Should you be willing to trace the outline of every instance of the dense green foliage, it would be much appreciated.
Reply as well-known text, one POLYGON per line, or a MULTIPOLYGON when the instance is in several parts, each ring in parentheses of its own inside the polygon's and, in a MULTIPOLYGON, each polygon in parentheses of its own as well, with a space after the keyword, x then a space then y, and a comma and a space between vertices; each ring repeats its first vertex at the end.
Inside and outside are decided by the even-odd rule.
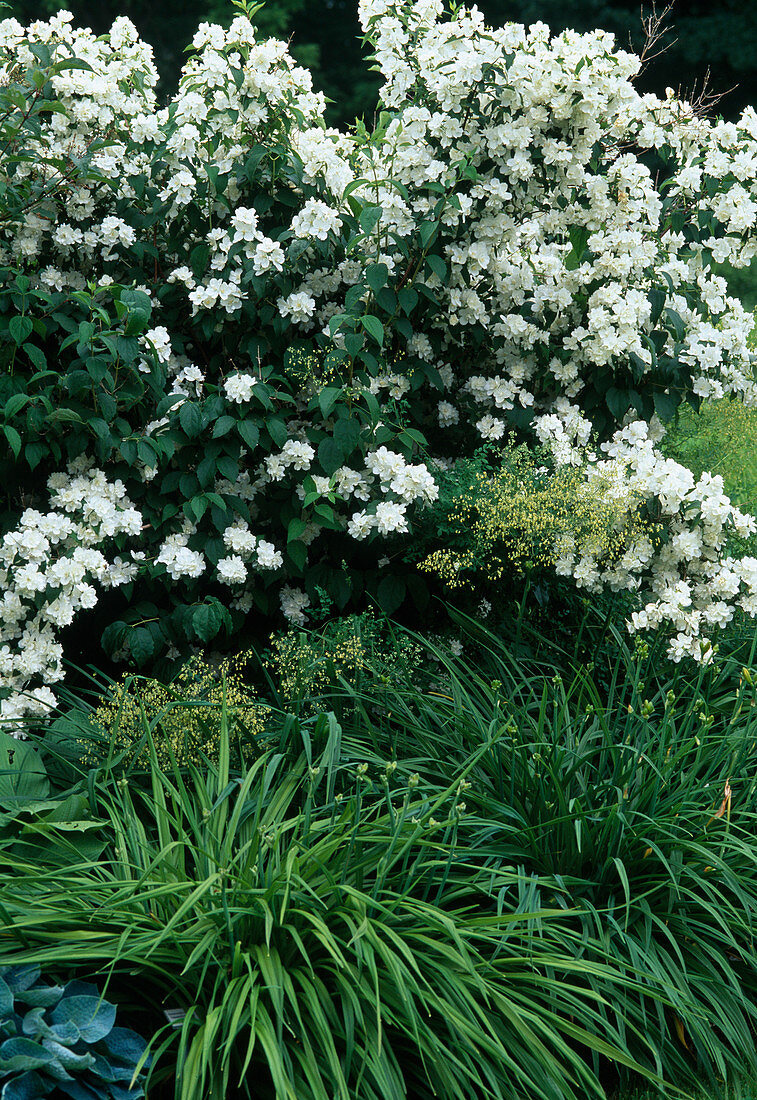
MULTIPOLYGON (((535 905, 531 886, 515 870, 486 868, 457 837, 465 779, 494 742, 490 738, 440 784, 428 782, 393 761, 383 762, 378 783, 370 754, 343 751, 341 729, 333 716, 322 715, 304 725, 284 720, 279 741, 239 774, 231 773, 224 753, 219 766, 162 773, 152 760, 146 788, 110 772, 92 789, 96 810, 107 822, 108 849, 98 861, 81 859, 52 873, 43 860, 18 860, 7 847, 0 853, 10 933, 0 941, 0 957, 108 969, 114 981, 139 967, 144 1001, 177 1009, 182 1028, 165 1028, 154 1038, 156 1080, 177 1066, 175 1097, 220 1100, 228 1095, 353 1100, 359 1098, 508 1096, 525 1088, 538 1100, 602 1096, 597 1079, 573 1044, 631 1066, 618 1029, 606 1027, 581 979, 580 946, 558 907, 535 905)), ((614 980, 603 963, 590 968, 614 980)))
MULTIPOLYGON (((639 1072, 689 1087, 757 1072, 753 1036, 757 982, 751 929, 757 914, 757 785, 753 777, 756 691, 751 672, 722 657, 716 667, 670 678, 656 650, 628 651, 617 636, 618 656, 603 688, 587 665, 569 676, 570 659, 545 645, 536 662, 513 658, 511 648, 470 620, 460 620, 463 657, 413 636, 397 635, 398 653, 412 646, 414 661, 373 666, 366 648, 359 677, 314 676, 307 706, 279 712, 247 762, 235 768, 225 733, 218 762, 160 769, 152 749, 146 763, 100 748, 104 766, 77 771, 87 729, 57 724, 40 747, 51 773, 85 791, 105 846, 93 857, 71 833, 67 864, 7 833, 0 846, 6 929, 0 940, 0 962, 108 972, 113 992, 130 989, 134 969, 153 1034, 150 1096, 213 1098, 236 1094, 272 1097, 525 1097, 564 1100, 634 1083, 639 1072), (173 1026, 161 1024, 161 1007, 173 1009, 173 1026)), ((325 644, 315 636, 306 643, 317 654, 325 644)))
MULTIPOLYGON (((754 1100, 757 1075, 757 634, 740 608, 703 664, 671 664, 662 630, 627 641, 634 592, 611 587, 589 599, 555 571, 561 539, 620 561, 630 538, 666 536, 663 512, 611 493, 578 462, 551 469, 548 449, 471 440, 470 425, 435 415, 442 378, 430 358, 405 352, 419 333, 477 370, 490 338, 482 325, 461 353, 450 342, 443 298, 459 242, 454 215, 485 174, 466 156, 418 191, 428 207, 407 237, 395 234, 403 271, 392 271, 372 245, 383 208, 350 183, 336 223, 301 240, 290 227, 302 204, 324 193, 291 139, 311 101, 279 57, 258 103, 245 80, 246 39, 207 51, 208 146, 186 156, 196 189, 178 217, 162 186, 182 168, 173 148, 183 108, 175 104, 134 161, 131 196, 95 165, 110 132, 28 174, 49 114, 70 121, 53 93, 55 78, 78 67, 41 45, 0 89, 1 227, 56 221, 70 186, 91 197, 101 231, 111 210, 124 219, 124 248, 63 293, 17 264, 0 267, 0 462, 6 529, 25 506, 24 534, 77 520, 83 556, 110 537, 86 513, 114 503, 77 475, 89 459, 105 467, 141 512, 131 530, 114 522, 115 549, 126 555, 142 539, 129 579, 84 626, 82 646, 149 669, 117 680, 80 668, 46 720, 32 710, 0 729, 0 1100, 128 1100, 661 1100, 754 1100), (240 312, 192 310, 169 268, 185 263, 190 282, 219 282, 206 222, 226 207, 236 218, 226 251, 244 270, 240 312), (322 330, 304 339, 279 301, 332 262, 354 268, 344 300, 322 330), (348 542, 338 479, 370 467, 398 524, 348 542), (262 102, 267 113, 245 155, 220 170, 232 115, 256 117, 262 102), (208 388, 171 390, 171 362, 200 350, 208 388), (250 565, 250 538, 264 574, 249 592, 224 586, 219 563, 250 565), (228 63, 227 88, 246 89, 228 115, 216 110, 214 66, 228 63), (424 633, 396 625, 368 608, 412 610, 424 633), (432 599, 436 573, 470 616, 432 599), (250 257, 261 240, 282 263, 258 272, 250 257), (34 512, 48 474, 57 517, 34 512), (440 461, 428 492, 427 447, 463 458, 440 461), (186 534, 187 571, 165 550, 186 534), (266 492, 249 492, 255 449, 266 492), (275 570, 304 591, 273 587, 275 570), (290 629, 270 635, 280 606, 290 629), (425 504, 404 527, 404 503, 425 504), (402 476, 422 487, 403 498, 402 476), (248 644, 228 660, 215 650, 248 644), (73 459, 70 483, 55 473, 73 459)), ((667 288, 651 283, 652 342, 676 385, 599 368, 585 383, 599 441, 631 410, 670 421, 663 452, 699 475, 712 470, 738 505, 757 513, 757 413, 730 399, 698 405, 667 288)), ((373 112, 375 73, 356 77, 360 46, 342 1, 274 0, 254 15, 263 33, 294 34, 294 54, 339 101, 332 117, 373 112)), ((755 15, 732 0, 713 12, 693 0, 676 15, 682 42, 644 79, 694 77, 707 49, 724 76, 754 71, 755 15)), ((102 29, 125 12, 155 45, 170 91, 185 43, 201 17, 229 23, 227 3, 73 2, 76 18, 102 29)), ((484 15, 631 31, 637 15, 627 3, 488 0, 484 15)), ((382 165, 387 118, 356 133, 353 165, 382 165)), ((48 547, 51 591, 82 581, 63 536, 48 547)), ((46 607, 33 562, 18 590, 41 616, 46 607)), ((582 263, 589 231, 571 227, 568 272, 582 263)), ((12 632, 0 652, 4 671, 23 646, 12 632)), ((111 90, 114 101, 138 88, 148 69, 111 90)), ((21 19, 41 14, 33 0, 12 0, 21 19)), ((508 410, 509 428, 529 425, 527 407, 508 410)), ((22 663, 21 698, 38 669, 22 663)), ((694 243, 711 214, 686 227, 694 243)), ((12 630, 14 603, 2 596, 12 630)))

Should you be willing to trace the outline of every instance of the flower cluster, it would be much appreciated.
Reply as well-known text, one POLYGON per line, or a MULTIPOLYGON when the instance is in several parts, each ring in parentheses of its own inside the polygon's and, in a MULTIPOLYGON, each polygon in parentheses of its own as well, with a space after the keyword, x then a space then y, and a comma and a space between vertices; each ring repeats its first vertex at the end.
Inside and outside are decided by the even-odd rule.
POLYGON ((101 550, 120 535, 139 536, 143 519, 131 505, 122 482, 109 482, 103 472, 77 463, 65 474, 52 475, 48 482, 50 511, 43 512, 30 508, 23 511, 17 526, 6 534, 0 543, 0 584, 2 611, 0 634, 0 717, 12 733, 23 733, 22 717, 44 715, 57 702, 50 686, 63 678, 63 649, 57 638, 57 631, 71 624, 79 611, 93 607, 98 599, 97 584, 104 588, 119 586, 137 577, 144 554, 135 550, 127 561, 118 556, 110 562, 101 550))
POLYGON ((639 590, 643 607, 632 615, 628 625, 631 632, 663 625, 673 631, 668 653, 675 662, 688 655, 706 663, 712 656, 712 631, 729 623, 738 607, 751 616, 757 615, 757 559, 748 555, 738 560, 723 554, 729 536, 743 539, 757 531, 755 520, 735 507, 723 491, 723 478, 704 473, 697 481, 688 469, 669 458, 663 458, 655 449, 645 422, 633 422, 601 447, 607 457, 594 460, 587 469, 588 479, 601 477, 609 495, 629 493, 653 507, 656 525, 664 537, 658 541, 643 536, 630 544, 621 557, 610 564, 585 549, 579 556, 573 546, 565 546, 557 565, 557 571, 574 577, 579 585, 595 592, 607 585, 614 590, 639 590))
POLYGON ((225 530, 223 537, 224 546, 231 553, 217 562, 218 578, 226 585, 243 585, 248 578, 248 565, 252 564, 260 570, 277 570, 283 565, 283 556, 270 542, 256 537, 251 532, 247 523, 240 520, 225 530))
MULTIPOLYGON (((264 732, 269 709, 257 700, 242 672, 248 655, 242 654, 213 664, 196 655, 180 668, 170 685, 148 678, 124 677, 99 704, 92 714, 93 725, 112 743, 117 753, 122 753, 124 762, 145 765, 153 748, 160 766, 168 770, 177 763, 201 765, 205 759, 217 760, 222 739, 223 721, 228 722, 234 734, 231 744, 244 743, 246 751, 255 750, 255 742, 264 732), (152 733, 152 741, 148 744, 144 734, 146 721, 152 733)), ((83 742, 86 763, 98 763, 100 759, 91 739, 83 742)))

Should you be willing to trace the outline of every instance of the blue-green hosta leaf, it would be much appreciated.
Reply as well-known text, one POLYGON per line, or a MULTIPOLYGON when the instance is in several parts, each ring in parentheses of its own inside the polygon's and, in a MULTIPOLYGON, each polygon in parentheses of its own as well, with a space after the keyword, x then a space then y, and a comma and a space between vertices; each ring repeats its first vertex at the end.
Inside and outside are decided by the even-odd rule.
POLYGON ((31 1071, 6 1083, 0 1095, 3 1100, 36 1100, 49 1095, 48 1084, 37 1072, 31 1071))
POLYGON ((77 1054, 68 1047, 51 1039, 47 1038, 42 1040, 42 1045, 45 1050, 52 1054, 58 1063, 67 1071, 81 1072, 95 1065, 95 1057, 90 1053, 77 1054))
POLYGON ((41 972, 39 967, 32 964, 23 964, 17 966, 0 968, 0 975, 14 994, 27 990, 37 982, 41 972))
POLYGON ((53 1010, 51 1014, 52 1022, 58 1024, 70 1021, 77 1026, 85 1042, 94 1043, 104 1038, 111 1030, 114 1024, 116 1012, 115 1006, 95 996, 79 995, 64 997, 53 1010))
POLYGON ((44 1007, 36 1007, 25 1013, 22 1023, 22 1029, 25 1036, 33 1040, 37 1041, 42 1037, 46 1036, 49 1030, 49 1026, 44 1019, 45 1011, 44 1007))
POLYGON ((27 1005, 31 1008, 36 1008, 40 1007, 45 1008, 54 1006, 61 998, 64 992, 64 987, 55 985, 39 985, 24 991, 19 991, 16 995, 16 1001, 27 1005))
POLYGON ((104 1081, 110 1083, 120 1080, 129 1080, 133 1071, 133 1067, 120 1067, 115 1069, 106 1058, 99 1054, 93 1052, 90 1056, 92 1057, 92 1075, 104 1081))
MULTIPOLYGON (((69 1081, 57 1083, 56 1093, 70 1098, 70 1100, 101 1100, 103 1094, 101 1090, 89 1087, 78 1080, 73 1079, 69 1081)), ((130 1094, 126 1094, 128 1100, 132 1097, 140 1095, 136 1091, 130 1094)), ((110 1096, 114 1096, 111 1085, 110 1096)))
POLYGON ((111 1087, 111 1094, 112 1100, 137 1100, 145 1095, 144 1091, 140 1086, 136 1086, 132 1089, 124 1088, 114 1084, 111 1087))
POLYGON ((54 1055, 44 1049, 37 1043, 25 1037, 14 1037, 7 1040, 0 1045, 0 1079, 5 1075, 13 1073, 19 1073, 49 1066, 54 1059, 54 1055))
POLYGON ((132 1067, 138 1063, 145 1049, 146 1043, 144 1039, 131 1029, 122 1027, 113 1027, 109 1034, 103 1039, 103 1045, 111 1057, 127 1064, 132 1067))
POLYGON ((9 987, 3 978, 0 975, 0 1020, 8 1017, 13 1011, 14 1003, 14 999, 9 987))
POLYGON ((79 1040, 80 1034, 78 1028, 70 1021, 60 1024, 50 1026, 45 1017, 46 1009, 42 1006, 32 1008, 23 1018, 22 1028, 25 1035, 33 1039, 48 1038, 69 1045, 73 1045, 79 1040))

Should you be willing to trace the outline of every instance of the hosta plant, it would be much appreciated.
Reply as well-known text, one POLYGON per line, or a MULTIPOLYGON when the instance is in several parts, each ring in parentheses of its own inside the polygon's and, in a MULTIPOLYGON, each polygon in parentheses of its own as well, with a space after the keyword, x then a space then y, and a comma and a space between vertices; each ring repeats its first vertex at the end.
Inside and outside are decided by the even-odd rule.
POLYGON ((2 1100, 37 1100, 47 1096, 68 1097, 72 1100, 137 1100, 145 1095, 143 1087, 146 1043, 135 1031, 115 1025, 116 1009, 93 985, 77 980, 60 986, 41 979, 40 969, 34 965, 0 966, 0 1076, 2 1100))

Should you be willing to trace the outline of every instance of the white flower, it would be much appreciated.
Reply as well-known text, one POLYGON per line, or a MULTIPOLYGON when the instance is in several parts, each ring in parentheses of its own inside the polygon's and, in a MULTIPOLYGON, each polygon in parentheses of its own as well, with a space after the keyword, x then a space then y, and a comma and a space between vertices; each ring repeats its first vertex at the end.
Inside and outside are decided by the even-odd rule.
POLYGON ((438 419, 441 427, 447 427, 458 423, 459 419, 459 412, 450 402, 444 401, 439 401, 437 408, 438 419))
POLYGON ((252 392, 254 388, 258 383, 258 379, 248 373, 239 372, 228 376, 224 381, 223 386, 224 392, 228 400, 240 404, 248 402, 251 398, 252 392))
POLYGON ((247 570, 241 557, 237 555, 233 555, 218 560, 217 570, 219 578, 222 582, 231 585, 244 583, 247 578, 247 570))
POLYGON ((285 618, 294 625, 303 626, 306 620, 305 609, 310 603, 310 599, 302 590, 287 586, 283 586, 280 595, 281 608, 285 618))
POLYGON ((167 329, 163 326, 158 326, 145 332, 142 341, 152 345, 158 358, 159 362, 166 363, 170 360, 172 352, 170 337, 167 329))
POLYGON ((296 440, 288 440, 284 445, 281 455, 282 460, 288 465, 292 465, 295 470, 305 470, 309 469, 315 456, 315 449, 307 443, 296 440))
POLYGON ((283 271, 285 263, 285 254, 279 243, 264 237, 256 246, 252 259, 255 274, 260 275, 271 269, 278 271, 283 271))
POLYGON ((387 501, 377 504, 375 520, 378 532, 383 535, 395 532, 405 532, 409 529, 405 518, 406 504, 387 501))
POLYGON ((375 517, 363 511, 363 512, 354 513, 349 522, 347 529, 350 536, 358 540, 363 540, 368 536, 376 524, 375 517))
POLYGON ((194 579, 202 575, 206 568, 206 563, 204 557, 200 552, 194 551, 181 544, 181 536, 171 536, 162 546, 156 558, 156 563, 165 565, 167 573, 174 581, 184 577, 194 579))
POLYGON ((494 440, 502 438, 506 429, 506 423, 503 421, 488 414, 476 422, 476 427, 483 439, 494 440))
POLYGON ((246 524, 242 525, 240 521, 240 524, 229 527, 224 531, 223 538, 225 546, 236 554, 249 555, 254 551, 257 543, 257 539, 249 530, 246 524))
POLYGON ((315 312, 316 305, 315 299, 304 291, 291 293, 287 298, 280 298, 277 303, 280 314, 284 317, 290 317, 293 323, 302 324, 309 320, 315 312))
POLYGON ((305 204, 302 209, 292 220, 291 229, 295 237, 302 238, 314 238, 326 241, 329 233, 337 231, 341 223, 339 213, 320 200, 310 199, 305 204))
POLYGON ((256 548, 257 560, 259 567, 265 569, 275 569, 280 568, 283 564, 283 556, 272 544, 263 540, 259 540, 256 548))
POLYGON ((239 206, 234 212, 231 219, 231 222, 235 232, 236 239, 241 239, 247 241, 255 241, 259 235, 257 230, 258 220, 256 211, 252 208, 248 208, 239 206))

